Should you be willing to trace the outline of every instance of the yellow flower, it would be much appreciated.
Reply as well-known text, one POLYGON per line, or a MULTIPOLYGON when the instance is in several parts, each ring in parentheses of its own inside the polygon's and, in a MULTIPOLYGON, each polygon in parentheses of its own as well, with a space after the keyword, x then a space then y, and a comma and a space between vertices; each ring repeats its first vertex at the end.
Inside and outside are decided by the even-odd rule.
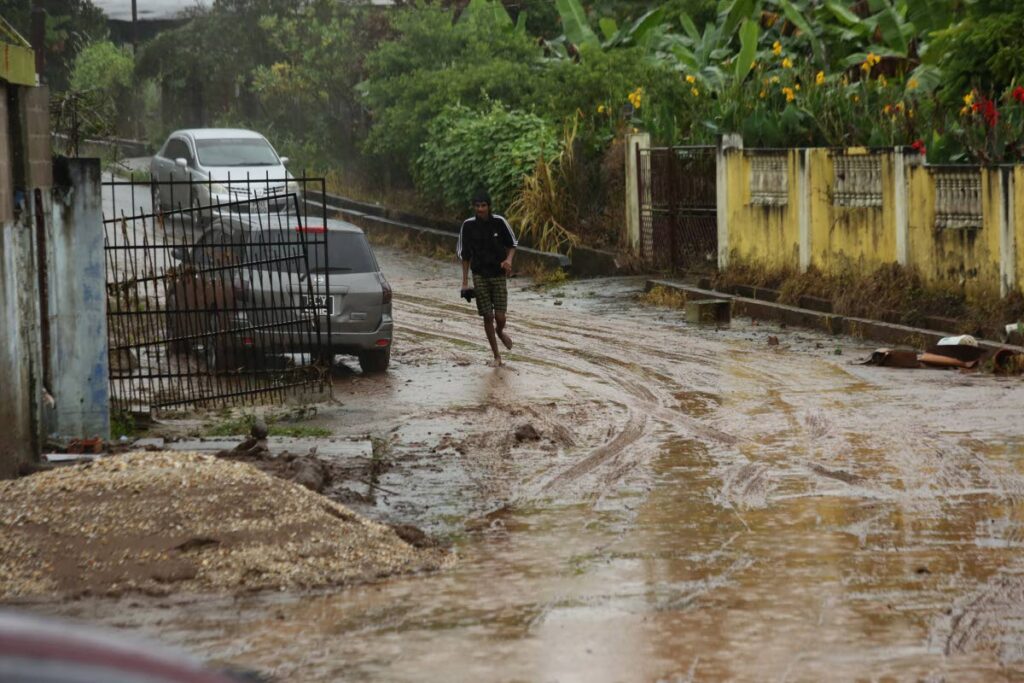
POLYGON ((826 79, 824 71, 819 71, 816 76, 816 83, 819 87, 824 84, 826 79))
POLYGON ((782 64, 783 68, 787 69, 791 69, 793 66, 793 61, 789 58, 787 57, 783 59, 782 64))
POLYGON ((628 98, 629 101, 634 108, 637 109, 641 108, 642 102, 642 88, 638 87, 635 91, 629 93, 628 98))
POLYGON ((973 104, 975 99, 975 94, 973 90, 963 97, 963 101, 965 105, 965 108, 969 107, 973 104))
POLYGON ((898 102, 895 106, 896 111, 903 113, 905 110, 905 106, 903 102, 898 102))
POLYGON ((794 87, 794 88, 798 93, 801 89, 801 85, 800 83, 796 83, 794 87))
POLYGON ((692 85, 696 82, 696 77, 692 75, 687 75, 686 78, 686 82, 692 85))
POLYGON ((773 84, 777 84, 780 82, 780 78, 777 76, 772 76, 770 79, 770 83, 773 84))
POLYGON ((795 100, 796 96, 795 92, 792 88, 788 87, 784 87, 782 90, 786 98, 786 102, 791 102, 795 100))
POLYGON ((882 86, 884 87, 888 85, 888 83, 886 78, 883 73, 882 75, 879 75, 878 79, 878 83, 882 86))
POLYGON ((883 109, 883 113, 887 115, 892 115, 892 114, 894 110, 891 104, 886 104, 884 108, 883 109))
POLYGON ((763 89, 760 92, 760 97, 761 99, 765 99, 767 96, 767 91, 763 89))
POLYGON ((970 112, 971 111, 969 106, 964 106, 960 111, 960 115, 963 116, 967 116, 970 112))
POLYGON ((910 90, 916 90, 919 86, 919 82, 915 79, 911 78, 908 82, 906 87, 910 90))
POLYGON ((853 97, 853 101, 854 103, 858 103, 860 102, 860 98, 859 95, 854 95, 853 97))
POLYGON ((873 67, 881 62, 881 57, 873 53, 868 53, 868 54, 864 62, 862 63, 861 68, 864 72, 870 72, 873 67))
POLYGON ((782 53, 782 46, 780 41, 775 41, 772 47, 773 54, 777 56, 782 53))
POLYGON ((691 94, 695 97, 699 97, 700 93, 700 91, 695 87, 691 89, 691 94))
POLYGON ((597 106, 597 113, 599 114, 603 114, 606 110, 605 106, 602 104, 597 106))

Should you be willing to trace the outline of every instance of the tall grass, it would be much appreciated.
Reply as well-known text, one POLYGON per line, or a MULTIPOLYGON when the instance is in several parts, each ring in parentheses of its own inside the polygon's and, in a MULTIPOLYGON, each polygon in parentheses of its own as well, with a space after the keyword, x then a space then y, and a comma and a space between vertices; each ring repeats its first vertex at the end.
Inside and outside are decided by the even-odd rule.
POLYGON ((579 235, 568 227, 576 222, 579 213, 574 193, 567 191, 575 174, 576 156, 574 150, 578 124, 574 123, 565 129, 562 151, 550 160, 542 157, 538 160, 533 173, 525 178, 520 192, 509 208, 509 215, 513 222, 519 226, 521 232, 538 250, 568 254, 580 241, 579 235))

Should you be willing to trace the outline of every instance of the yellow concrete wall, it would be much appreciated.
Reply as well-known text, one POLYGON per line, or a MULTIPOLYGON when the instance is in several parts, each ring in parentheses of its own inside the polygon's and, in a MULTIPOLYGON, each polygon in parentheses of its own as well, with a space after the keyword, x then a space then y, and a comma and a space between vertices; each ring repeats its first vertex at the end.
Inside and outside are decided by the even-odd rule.
POLYGON ((1014 170, 1014 192, 1015 247, 1017 286, 1020 291, 1024 291, 1024 166, 1017 165, 1014 170))
POLYGON ((983 225, 980 230, 939 230, 935 228, 936 194, 932 168, 924 166, 909 169, 908 214, 909 218, 908 253, 908 266, 917 268, 926 281, 961 286, 967 291, 974 294, 998 296, 1000 272, 1000 215, 999 210, 1000 192, 998 171, 982 170, 982 191, 983 225))
POLYGON ((834 206, 832 199, 835 163, 834 155, 827 150, 816 149, 810 151, 811 264, 825 272, 834 271, 849 262, 860 264, 867 270, 896 260, 895 204, 893 194, 883 189, 892 187, 894 155, 890 153, 867 152, 881 158, 883 202, 881 207, 852 207, 834 206))
POLYGON ((728 202, 727 210, 729 229, 729 248, 731 253, 744 260, 760 263, 770 268, 796 269, 799 265, 798 196, 799 175, 798 170, 798 150, 786 151, 788 174, 788 203, 784 206, 764 206, 751 204, 751 191, 750 184, 752 159, 753 155, 763 153, 731 149, 727 154, 728 202))
MULTIPOLYGON (((1000 208, 1001 194, 999 169, 982 170, 983 226, 977 230, 950 229, 938 230, 935 226, 936 207, 935 170, 922 164, 906 167, 907 266, 916 267, 928 282, 952 284, 976 295, 998 296, 1001 270, 1000 208)), ((808 150, 809 265, 831 272, 851 262, 868 273, 881 265, 897 262, 895 174, 896 153, 889 151, 870 151, 881 157, 883 197, 881 207, 850 208, 832 205, 836 152, 824 149, 808 150)), ((798 269, 800 262, 800 150, 787 150, 789 203, 779 208, 750 204, 751 159, 760 152, 731 150, 725 156, 728 185, 727 220, 730 252, 737 258, 775 268, 798 269)), ((1016 283, 1024 291, 1024 165, 1014 169, 1014 203, 1016 283)))

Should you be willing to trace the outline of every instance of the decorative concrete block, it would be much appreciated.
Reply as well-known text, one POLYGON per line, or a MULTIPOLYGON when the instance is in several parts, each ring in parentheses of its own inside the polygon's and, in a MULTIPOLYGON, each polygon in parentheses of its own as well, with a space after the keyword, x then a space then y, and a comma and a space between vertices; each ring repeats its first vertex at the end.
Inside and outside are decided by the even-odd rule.
POLYGON ((833 204, 837 206, 859 208, 881 207, 883 202, 881 158, 875 155, 854 155, 838 154, 834 158, 833 204))
POLYGON ((751 158, 751 204, 766 206, 784 206, 788 204, 789 196, 789 181, 786 155, 781 154, 773 155, 758 154, 751 158))

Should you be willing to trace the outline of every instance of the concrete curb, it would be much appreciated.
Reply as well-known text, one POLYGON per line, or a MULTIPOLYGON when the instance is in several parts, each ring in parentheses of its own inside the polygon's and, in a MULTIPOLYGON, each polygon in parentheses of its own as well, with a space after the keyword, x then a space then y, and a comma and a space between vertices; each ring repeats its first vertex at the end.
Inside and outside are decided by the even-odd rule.
MULTIPOLYGON (((646 281, 646 292, 658 286, 683 292, 688 298, 711 299, 722 299, 731 301, 733 314, 759 319, 771 320, 795 326, 813 329, 833 335, 845 335, 895 346, 905 346, 922 349, 935 344, 943 337, 954 336, 954 333, 912 327, 860 318, 848 317, 710 290, 665 280, 651 280, 646 281)), ((1024 347, 978 339, 979 346, 988 350, 1007 349, 1024 353, 1024 347)))

